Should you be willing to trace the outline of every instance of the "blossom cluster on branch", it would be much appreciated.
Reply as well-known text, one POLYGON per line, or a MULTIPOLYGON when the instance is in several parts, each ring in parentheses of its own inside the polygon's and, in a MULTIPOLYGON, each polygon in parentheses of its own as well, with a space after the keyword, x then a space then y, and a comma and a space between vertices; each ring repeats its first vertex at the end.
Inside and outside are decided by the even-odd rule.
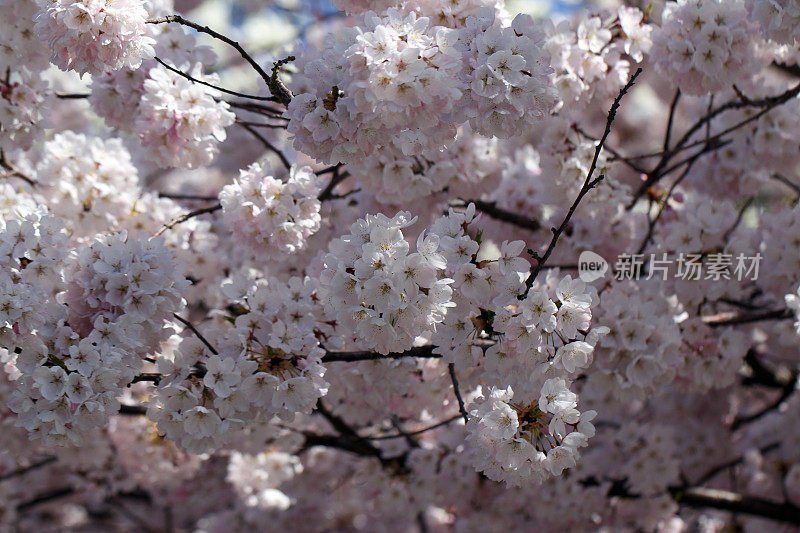
POLYGON ((205 4, 198 0, 0 0, 5 14, 0 21, 0 531, 432 531, 786 531, 800 526, 800 356, 800 3, 796 0, 589 1, 551 18, 503 0, 352 0, 205 4))

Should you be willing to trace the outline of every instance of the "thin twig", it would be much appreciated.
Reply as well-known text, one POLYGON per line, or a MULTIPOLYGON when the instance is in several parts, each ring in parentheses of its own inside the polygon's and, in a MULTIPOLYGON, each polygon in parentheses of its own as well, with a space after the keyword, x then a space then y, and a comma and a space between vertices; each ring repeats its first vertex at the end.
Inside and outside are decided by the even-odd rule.
POLYGON ((62 488, 53 489, 38 495, 31 499, 21 503, 17 504, 16 508, 17 512, 23 512, 35 506, 46 503, 71 495, 75 493, 75 489, 71 487, 60 487, 62 488))
POLYGON ((527 295, 536 278, 554 249, 560 236, 564 232, 583 197, 605 177, 603 173, 597 178, 593 178, 599 156, 610 133, 611 127, 622 99, 628 91, 634 84, 642 69, 638 68, 628 82, 620 91, 609 111, 604 132, 596 147, 594 156, 586 178, 580 191, 561 224, 558 228, 551 228, 553 235, 544 255, 533 254, 536 263, 526 281, 526 289, 522 297, 527 295))
POLYGON ((458 403, 460 413, 464 420, 466 425, 469 421, 469 417, 467 412, 465 406, 459 387, 459 385, 455 370, 455 366, 452 362, 448 364, 448 369, 452 384, 455 395, 458 403))
POLYGON ((673 124, 677 106, 678 102, 680 98, 681 94, 680 88, 677 88, 670 107, 667 126, 663 145, 663 149, 665 152, 669 150, 669 146, 671 138, 673 124))
POLYGON ((0 166, 7 171, 6 177, 16 177, 23 180, 27 183, 32 186, 36 186, 37 182, 19 170, 8 160, 6 155, 4 151, 0 149, 0 166))
POLYGON ((219 352, 211 344, 199 331, 190 321, 184 318, 177 314, 173 313, 173 317, 180 322, 187 328, 210 350, 213 355, 219 355, 219 352))
POLYGON ((423 345, 425 346, 414 347, 403 352, 385 354, 381 354, 373 351, 362 351, 344 352, 328 351, 322 358, 322 363, 337 362, 350 362, 372 360, 382 360, 403 358, 407 357, 428 358, 441 358, 441 355, 432 352, 437 347, 433 345, 423 345))
POLYGON ((724 233, 723 238, 723 242, 727 244, 729 242, 730 238, 734 231, 738 228, 742 221, 745 213, 748 208, 752 205, 754 201, 754 197, 750 195, 745 201, 738 211, 737 217, 733 225, 724 233))
POLYGON ((719 327, 739 325, 769 320, 777 320, 790 319, 794 318, 794 314, 788 309, 780 309, 776 310, 769 310, 750 313, 720 313, 716 315, 702 317, 703 323, 710 327, 719 327))
POLYGON ((161 235, 165 230, 171 229, 177 225, 197 216, 212 213, 222 209, 222 205, 218 203, 212 206, 192 211, 181 216, 169 223, 163 226, 154 236, 155 237, 161 235))
MULTIPOLYGON (((699 479, 694 485, 701 486, 705 484, 717 475, 725 470, 735 467, 744 462, 744 457, 739 457, 739 458, 728 461, 713 468, 703 475, 699 479)), ((779 447, 780 443, 775 442, 758 449, 762 455, 779 447)))
POLYGON ((656 225, 667 208, 669 200, 677 187, 688 175, 695 162, 696 161, 691 161, 684 170, 682 174, 676 180, 664 196, 660 198, 657 205, 658 210, 655 216, 651 219, 648 211, 648 230, 636 254, 642 254, 652 239, 656 225))
POLYGON ((332 174, 330 182, 328 184, 318 196, 318 200, 323 201, 336 197, 333 193, 334 188, 351 175, 347 172, 341 172, 341 167, 337 165, 332 168, 332 174))
POLYGON ((739 416, 735 418, 731 426, 731 430, 735 431, 745 425, 756 421, 764 417, 764 416, 777 409, 795 392, 795 381, 793 381, 783 388, 779 397, 769 404, 758 411, 749 415, 739 416))
POLYGON ((365 439, 372 440, 387 440, 403 438, 409 435, 414 436, 442 427, 462 418, 462 414, 458 414, 435 424, 422 429, 401 434, 401 433, 386 435, 381 435, 370 437, 365 437, 365 439))
POLYGON ((172 193, 163 192, 159 192, 158 196, 162 198, 167 198, 175 200, 183 200, 206 201, 217 201, 219 196, 209 196, 188 194, 172 193))
POLYGON ((259 132, 254 129, 249 123, 241 122, 236 122, 264 145, 265 148, 276 154, 287 170, 291 170, 291 164, 284 154, 275 146, 270 142, 259 132))
POLYGON ((158 57, 154 57, 155 60, 168 70, 181 76, 191 81, 214 89, 223 93, 239 97, 263 101, 275 101, 275 97, 265 97, 248 94, 230 90, 196 78, 168 64, 158 57))
POLYGON ((226 100, 226 101, 230 107, 240 109, 265 116, 271 119, 288 121, 288 119, 283 116, 283 112, 273 107, 253 102, 244 102, 230 101, 226 100))
POLYGON ((778 173, 774 173, 769 175, 774 179, 782 183, 792 189, 797 195, 795 201, 796 203, 800 198, 800 187, 792 181, 786 177, 778 173))
POLYGON ((141 416, 146 415, 146 410, 143 406, 135 405, 121 404, 120 409, 118 414, 122 415, 135 416, 141 416))
POLYGON ((0 475, 0 482, 16 477, 23 475, 29 472, 37 469, 57 461, 58 458, 54 456, 49 456, 44 458, 25 467, 23 467, 8 473, 0 475))
POLYGON ((691 126, 671 150, 631 157, 626 159, 639 159, 660 156, 660 160, 648 174, 648 178, 642 184, 634 195, 634 201, 628 206, 629 210, 635 203, 651 186, 662 178, 665 174, 664 170, 676 154, 690 148, 700 145, 706 145, 735 130, 759 118, 771 110, 789 101, 800 93, 800 83, 794 87, 778 95, 757 100, 753 100, 742 96, 726 103, 708 112, 691 126), (689 140, 694 134, 719 115, 724 112, 735 109, 747 108, 748 107, 758 107, 763 109, 754 115, 732 126, 713 136, 687 144, 689 140))
POLYGON ((161 18, 147 21, 147 23, 153 24, 170 23, 175 22, 194 29, 199 32, 204 33, 224 42, 237 50, 244 60, 248 62, 264 81, 267 85, 276 101, 284 105, 288 105, 292 98, 292 94, 284 84, 278 75, 277 68, 273 67, 272 75, 268 74, 263 69, 242 47, 239 43, 213 30, 207 26, 203 26, 188 20, 179 15, 171 15, 161 18))
POLYGON ((536 220, 528 217, 524 215, 512 212, 498 206, 493 202, 487 202, 479 200, 466 200, 465 204, 473 203, 478 211, 484 213, 491 218, 525 229, 532 231, 536 231, 541 229, 541 224, 536 220))

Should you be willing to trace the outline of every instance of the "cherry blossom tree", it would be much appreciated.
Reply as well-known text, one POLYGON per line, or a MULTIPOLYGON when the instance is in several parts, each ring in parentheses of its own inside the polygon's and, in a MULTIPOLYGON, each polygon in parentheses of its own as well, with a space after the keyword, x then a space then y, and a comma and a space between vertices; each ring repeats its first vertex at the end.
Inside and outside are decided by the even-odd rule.
POLYGON ((542 11, 535 2, 491 0, 361 0, 204 3, 191 0, 0 0, 0 351, 0 531, 345 531, 390 532, 553 531, 795 531, 800 522, 800 4, 795 0, 596 1, 542 11))

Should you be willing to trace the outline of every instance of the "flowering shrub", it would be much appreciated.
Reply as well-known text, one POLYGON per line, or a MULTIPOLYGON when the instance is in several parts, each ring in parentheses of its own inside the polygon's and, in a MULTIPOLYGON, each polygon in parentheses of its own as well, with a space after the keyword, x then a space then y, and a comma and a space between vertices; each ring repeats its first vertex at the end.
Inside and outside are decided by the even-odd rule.
POLYGON ((799 2, 792 0, 586 2, 556 17, 520 12, 528 3, 496 0, 336 0, 332 2, 235 2, 231 26, 218 13, 231 5, 167 0, 0 1, 6 13, 0 21, 0 531, 20 531, 489 531, 786 531, 800 526, 800 410, 798 342, 800 327, 800 129, 799 2))

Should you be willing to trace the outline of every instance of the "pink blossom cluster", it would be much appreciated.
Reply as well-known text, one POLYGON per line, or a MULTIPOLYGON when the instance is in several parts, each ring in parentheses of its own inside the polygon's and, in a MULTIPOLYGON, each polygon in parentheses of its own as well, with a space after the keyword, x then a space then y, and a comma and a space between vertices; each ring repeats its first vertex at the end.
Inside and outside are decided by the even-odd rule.
POLYGON ((407 212, 400 212, 390 218, 382 214, 370 215, 353 223, 348 234, 332 241, 324 260, 325 269, 319 278, 327 292, 325 301, 326 311, 345 327, 353 331, 360 345, 384 354, 411 348, 417 336, 433 330, 444 318, 448 308, 454 305, 451 301, 453 280, 441 275, 447 264, 440 250, 440 235, 433 233, 420 233, 414 253, 401 231, 417 221, 407 212))
POLYGON ((229 4, 189 0, 43 2, 0 0, 6 14, 0 21, 0 531, 277 531, 584 532, 787 531, 800 524, 800 361, 800 143, 797 1, 774 0, 577 3, 549 17, 544 2, 485 0, 335 1, 346 13, 318 9, 319 1, 229 4))
MULTIPOLYGON (((217 143, 226 140, 225 128, 234 123, 235 115, 230 111, 227 103, 215 100, 216 91, 195 83, 171 71, 158 67, 153 67, 143 85, 144 91, 138 108, 134 129, 144 146, 148 148, 156 164, 163 167, 173 166, 193 168, 210 164, 217 152, 217 143)), ((194 78, 202 77, 201 64, 195 64, 191 69, 185 64, 180 67, 183 71, 190 70, 194 78)), ((212 83, 217 80, 216 75, 205 76, 212 83)))
POLYGON ((291 422, 297 413, 310 413, 318 398, 326 394, 328 384, 324 381, 325 367, 320 363, 323 353, 315 334, 320 319, 319 308, 315 306, 316 288, 310 279, 292 278, 287 284, 274 279, 260 280, 236 301, 237 312, 233 323, 223 322, 215 332, 219 352, 195 338, 184 338, 175 349, 159 358, 158 367, 165 376, 165 384, 150 401, 147 416, 157 424, 158 432, 194 454, 221 447, 250 425, 269 422, 276 416, 291 422))
POLYGON ((322 160, 352 162, 385 147, 394 147, 405 155, 422 154, 438 150, 452 142, 456 132, 455 126, 468 121, 477 133, 506 137, 522 125, 535 122, 551 109, 556 100, 555 91, 550 83, 549 59, 543 51, 544 33, 534 25, 530 17, 518 16, 511 27, 502 25, 491 10, 480 10, 462 30, 436 25, 427 17, 419 17, 413 11, 406 15, 391 8, 383 18, 371 12, 363 18, 363 28, 352 29, 338 38, 329 37, 322 49, 307 55, 301 62, 304 75, 293 78, 292 87, 296 95, 288 106, 289 130, 295 137, 295 146, 322 160), (456 105, 463 96, 468 97, 468 105, 456 105))
POLYGON ((52 62, 63 70, 73 69, 80 74, 89 73, 94 75, 123 68, 137 68, 143 60, 153 58, 155 41, 147 34, 146 24, 147 12, 142 0, 117 0, 113 1, 97 0, 59 0, 55 2, 40 2, 40 9, 35 17, 37 35, 50 49, 52 62))
POLYGON ((305 247, 307 239, 319 229, 321 219, 319 213, 320 203, 317 197, 320 191, 316 176, 310 167, 293 167, 285 182, 273 176, 273 171, 266 165, 254 163, 240 172, 240 176, 230 185, 225 186, 219 194, 225 222, 231 229, 242 247, 258 255, 263 255, 277 252, 291 254, 305 247))
POLYGON ((743 0, 725 1, 714 0, 701 2, 697 0, 681 0, 666 6, 662 15, 662 24, 652 32, 653 43, 652 56, 664 70, 665 74, 671 76, 685 93, 700 95, 718 91, 736 83, 746 83, 758 67, 759 60, 753 37, 756 28, 748 19, 743 0))
POLYGON ((753 0, 747 0, 746 5, 751 19, 759 24, 764 36, 779 43, 791 45, 796 42, 800 36, 798 32, 798 25, 800 21, 800 4, 795 0, 769 0, 765 1, 753 0))

